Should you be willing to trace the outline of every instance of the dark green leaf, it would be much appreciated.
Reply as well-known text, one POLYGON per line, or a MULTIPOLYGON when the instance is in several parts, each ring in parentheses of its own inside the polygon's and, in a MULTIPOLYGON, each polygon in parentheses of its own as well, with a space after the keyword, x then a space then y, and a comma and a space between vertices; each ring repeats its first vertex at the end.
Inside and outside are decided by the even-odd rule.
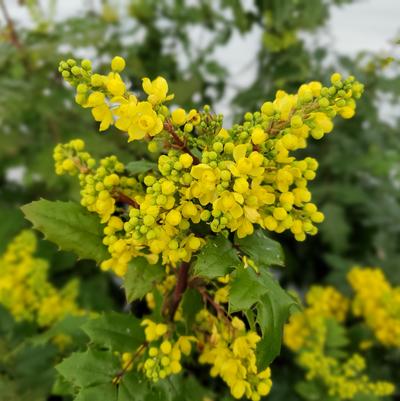
POLYGON ((88 321, 83 327, 83 329, 93 342, 103 347, 105 346, 113 351, 126 352, 132 352, 145 342, 144 331, 140 325, 140 321, 131 315, 112 312, 103 315, 99 318, 88 321))
POLYGON ((266 293, 267 289, 262 283, 259 277, 252 268, 245 268, 241 267, 237 269, 230 287, 229 302, 229 308, 232 313, 241 310, 248 310, 261 299, 262 295, 266 293))
POLYGON ((241 239, 236 240, 237 244, 243 252, 249 256, 255 263, 259 267, 270 267, 274 265, 280 266, 284 266, 284 256, 282 248, 280 244, 266 236, 266 234, 261 230, 256 230, 254 234, 241 239))
POLYGON ((8 333, 13 329, 15 322, 12 316, 6 308, 1 305, 0 306, 0 335, 4 335, 8 333))
POLYGON ((128 172, 132 175, 136 175, 142 173, 144 173, 150 170, 158 171, 157 170, 157 165, 156 163, 145 160, 137 160, 129 163, 125 167, 128 172))
POLYGON ((238 265, 240 261, 234 248, 229 240, 222 236, 209 238, 206 245, 201 250, 193 266, 194 274, 211 279, 223 276, 229 273, 232 269, 238 265))
POLYGON ((204 306, 200 293, 194 289, 190 288, 185 291, 182 301, 182 312, 185 324, 188 331, 191 331, 192 326, 195 320, 196 315, 204 306))
POLYGON ((61 375, 68 381, 79 387, 83 387, 84 388, 92 386, 110 383, 120 369, 119 359, 112 352, 98 351, 89 349, 85 352, 78 353, 74 353, 70 356, 62 361, 56 368, 61 375))
POLYGON ((44 234, 45 238, 57 244, 61 249, 73 252, 83 259, 92 259, 98 262, 101 262, 109 257, 106 247, 102 242, 103 235, 102 228, 100 221, 97 215, 90 213, 79 204, 71 202, 50 201, 43 199, 33 202, 22 207, 22 210, 28 220, 32 222, 33 226, 44 234))
POLYGON ((162 280, 165 274, 164 268, 159 264, 151 264, 143 257, 134 258, 129 264, 127 272, 124 279, 124 285, 127 301, 130 302, 143 297, 152 290, 154 284, 162 280))
POLYGON ((286 322, 290 314, 291 308, 297 305, 295 301, 286 291, 282 289, 279 283, 273 278, 269 272, 264 271, 259 275, 266 292, 257 304, 257 320, 262 332, 262 340, 258 343, 257 350, 257 360, 260 369, 265 369, 280 353, 282 341, 283 329, 286 322))
POLYGON ((326 392, 321 385, 314 381, 303 381, 296 383, 295 387, 294 387, 296 392, 300 395, 306 400, 313 401, 318 401, 325 400, 325 392, 326 392))
POLYGON ((117 387, 111 383, 107 383, 96 386, 82 389, 74 400, 75 401, 98 401, 102 400, 107 401, 117 401, 117 387))
MULTIPOLYGON (((138 372, 129 372, 123 379, 119 387, 118 396, 118 401, 142 401, 147 399, 146 397, 151 391, 149 387, 148 382, 143 377, 139 377, 138 372)), ((158 400, 154 397, 154 401, 158 400)))

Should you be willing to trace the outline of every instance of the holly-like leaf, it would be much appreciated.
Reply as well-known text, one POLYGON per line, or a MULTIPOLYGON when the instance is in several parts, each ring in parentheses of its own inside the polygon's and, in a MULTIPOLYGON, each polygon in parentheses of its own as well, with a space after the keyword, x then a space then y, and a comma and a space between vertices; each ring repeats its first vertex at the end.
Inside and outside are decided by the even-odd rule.
POLYGON ((263 271, 260 275, 260 280, 266 291, 261 298, 256 307, 257 311, 257 323, 259 324, 262 334, 262 339, 257 346, 258 365, 261 370, 266 368, 280 353, 284 326, 290 314, 291 310, 296 304, 295 300, 288 294, 272 276, 269 272, 263 271))
POLYGON ((95 401, 99 400, 112 401, 117 401, 117 387, 111 383, 106 383, 96 386, 82 389, 73 401, 95 401))
POLYGON ((90 349, 85 352, 77 352, 62 361, 56 368, 61 375, 68 381, 73 383, 76 386, 83 388, 110 383, 121 368, 118 357, 111 352, 99 351, 90 349))
POLYGON ((136 175, 142 173, 144 173, 151 170, 157 170, 157 165, 156 163, 145 160, 138 160, 130 162, 125 166, 126 170, 132 175, 136 175))
POLYGON ((63 250, 73 252, 83 259, 92 259, 99 263, 109 257, 106 247, 102 242, 103 236, 103 231, 98 216, 89 212, 80 205, 73 202, 50 201, 42 199, 23 206, 22 210, 28 220, 32 222, 33 226, 44 234, 45 238, 55 243, 63 250))
POLYGON ((143 401, 147 399, 152 392, 154 397, 151 399, 155 401, 159 399, 155 395, 150 389, 147 381, 143 378, 139 378, 137 372, 129 372, 123 379, 119 387, 118 396, 118 401, 143 401))
POLYGON ((256 230, 254 234, 241 239, 237 239, 236 242, 240 249, 252 259, 259 268, 263 267, 267 268, 274 265, 279 266, 284 266, 284 254, 281 245, 277 242, 266 236, 266 234, 261 230, 256 230))
POLYGON ((249 309, 261 299, 262 295, 266 293, 267 290, 258 277, 258 276, 252 268, 247 268, 241 267, 237 269, 230 287, 229 298, 229 310, 232 312, 241 311, 245 311, 249 309))
POLYGON ((143 297, 152 290, 154 284, 162 280, 166 272, 160 264, 151 264, 143 257, 134 258, 129 264, 127 272, 124 278, 124 285, 127 301, 130 302, 143 297))
POLYGON ((103 347, 105 346, 113 351, 126 352, 130 352, 134 351, 145 342, 144 331, 140 325, 140 321, 131 315, 112 312, 95 319, 88 321, 82 328, 94 343, 103 347))
POLYGON ((262 339, 257 346, 258 361, 260 369, 267 367, 280 352, 282 340, 283 328, 290 314, 290 309, 297 303, 287 292, 283 290, 279 284, 265 268, 258 274, 251 268, 239 267, 234 276, 230 287, 229 302, 229 308, 230 312, 244 311, 247 315, 255 306, 256 314, 256 322, 259 326, 262 334, 262 339))
POLYGON ((240 262, 237 253, 229 240, 222 236, 216 236, 218 237, 209 238, 205 246, 201 250, 193 266, 194 274, 211 279, 223 276, 227 274, 237 266, 240 262))

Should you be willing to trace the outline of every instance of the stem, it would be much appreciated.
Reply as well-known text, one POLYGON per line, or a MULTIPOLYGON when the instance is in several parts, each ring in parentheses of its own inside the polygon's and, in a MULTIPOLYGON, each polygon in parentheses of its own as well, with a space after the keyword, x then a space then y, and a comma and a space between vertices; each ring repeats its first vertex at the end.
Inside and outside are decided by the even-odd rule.
POLYGON ((9 31, 10 37, 10 39, 12 43, 16 48, 21 49, 22 45, 19 39, 18 35, 16 31, 14 22, 10 16, 6 7, 4 0, 0 0, 0 7, 5 20, 9 31))
POLYGON ((200 161, 191 151, 178 135, 175 131, 171 121, 169 120, 168 120, 164 122, 164 128, 172 137, 174 141, 178 148, 191 155, 193 159, 193 164, 195 165, 200 163, 200 161))
POLYGON ((147 342, 145 342, 138 348, 130 360, 124 367, 116 376, 117 381, 121 379, 132 365, 135 360, 140 354, 147 346, 148 345, 147 342))
POLYGON ((172 322, 174 317, 184 293, 187 287, 188 283, 189 272, 190 264, 187 262, 183 262, 181 265, 177 274, 177 283, 174 290, 170 303, 169 312, 169 318, 172 322))
POLYGON ((197 287, 198 292, 200 293, 202 297, 204 302, 207 303, 207 302, 216 310, 217 314, 217 315, 221 315, 226 318, 226 314, 224 308, 216 302, 214 300, 207 291, 206 288, 202 287, 197 287))
POLYGON ((119 191, 116 191, 112 194, 115 195, 116 202, 119 202, 131 205, 132 206, 137 209, 141 208, 140 207, 140 206, 135 200, 131 198, 119 191))

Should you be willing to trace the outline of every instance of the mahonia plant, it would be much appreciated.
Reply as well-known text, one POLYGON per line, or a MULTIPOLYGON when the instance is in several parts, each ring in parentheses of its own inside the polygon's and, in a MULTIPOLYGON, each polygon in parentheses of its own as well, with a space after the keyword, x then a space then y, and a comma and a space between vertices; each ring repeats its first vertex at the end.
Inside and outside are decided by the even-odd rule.
MULTIPOLYGON (((265 102, 259 111, 246 113, 243 122, 228 129, 223 127, 223 116, 213 113, 207 105, 201 110, 166 107, 173 97, 164 78, 143 78, 141 89, 132 90, 119 74, 126 68, 124 58, 114 57, 108 75, 94 74, 90 60, 78 62, 71 59, 60 63, 59 70, 66 81, 76 88, 76 103, 90 109, 102 132, 114 125, 129 141, 145 141, 156 162, 136 161, 125 164, 112 154, 98 161, 86 151, 84 140, 78 139, 57 146, 54 151, 56 173, 78 176, 81 190, 81 206, 87 210, 71 224, 67 204, 40 201, 23 207, 27 217, 61 247, 76 251, 81 256, 88 256, 89 241, 94 241, 98 232, 91 224, 86 237, 81 232, 87 219, 95 214, 102 225, 98 248, 104 254, 103 246, 107 246, 108 257, 95 256, 103 270, 111 271, 122 278, 129 303, 145 297, 150 314, 140 323, 131 315, 129 332, 133 333, 128 346, 116 346, 98 338, 98 331, 88 330, 93 343, 113 349, 111 365, 117 370, 110 381, 123 392, 125 380, 133 372, 141 372, 153 383, 180 373, 184 364, 196 355, 200 365, 210 366, 210 376, 222 378, 234 398, 257 401, 269 393, 272 383, 269 365, 279 353, 283 326, 295 301, 279 285, 271 273, 270 266, 284 264, 280 245, 266 235, 291 231, 297 241, 304 241, 307 235, 315 235, 324 217, 312 201, 308 183, 315 178, 318 162, 310 156, 300 160, 294 152, 307 147, 309 137, 319 139, 333 130, 333 117, 351 118, 355 113, 356 103, 364 87, 351 76, 344 80, 339 73, 332 74, 330 87, 314 81, 301 86, 295 95, 277 91, 275 100, 265 102), (57 214, 57 225, 64 221, 77 232, 69 231, 67 246, 61 239, 62 233, 42 218, 59 208, 65 212, 57 214)), ((84 388, 71 370, 83 358, 98 358, 98 354, 74 355, 60 365, 59 370, 64 376, 84 388)))
MULTIPOLYGON (((352 299, 347 298, 333 287, 312 286, 306 295, 306 306, 304 310, 291 316, 284 332, 284 344, 295 353, 298 365, 306 371, 305 380, 316 383, 322 383, 324 391, 318 397, 335 397, 340 400, 350 400, 360 396, 375 397, 384 397, 394 394, 395 388, 394 384, 388 381, 372 381, 366 372, 368 367, 367 360, 362 354, 374 347, 399 348, 400 329, 399 288, 392 288, 386 280, 381 269, 354 267, 349 272, 347 278, 355 293, 352 299), (354 333, 358 333, 358 337, 354 338, 354 333)), ((310 387, 299 384, 299 392, 307 399, 315 399, 315 394, 301 392, 302 388, 310 390, 310 387)))

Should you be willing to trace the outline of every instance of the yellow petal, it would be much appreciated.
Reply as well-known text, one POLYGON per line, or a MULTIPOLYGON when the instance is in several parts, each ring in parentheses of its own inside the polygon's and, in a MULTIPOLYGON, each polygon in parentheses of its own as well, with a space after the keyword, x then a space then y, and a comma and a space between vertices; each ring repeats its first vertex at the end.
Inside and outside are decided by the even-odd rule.
POLYGON ((233 151, 233 155, 234 159, 236 162, 245 157, 246 156, 247 148, 247 144, 236 145, 233 151))

